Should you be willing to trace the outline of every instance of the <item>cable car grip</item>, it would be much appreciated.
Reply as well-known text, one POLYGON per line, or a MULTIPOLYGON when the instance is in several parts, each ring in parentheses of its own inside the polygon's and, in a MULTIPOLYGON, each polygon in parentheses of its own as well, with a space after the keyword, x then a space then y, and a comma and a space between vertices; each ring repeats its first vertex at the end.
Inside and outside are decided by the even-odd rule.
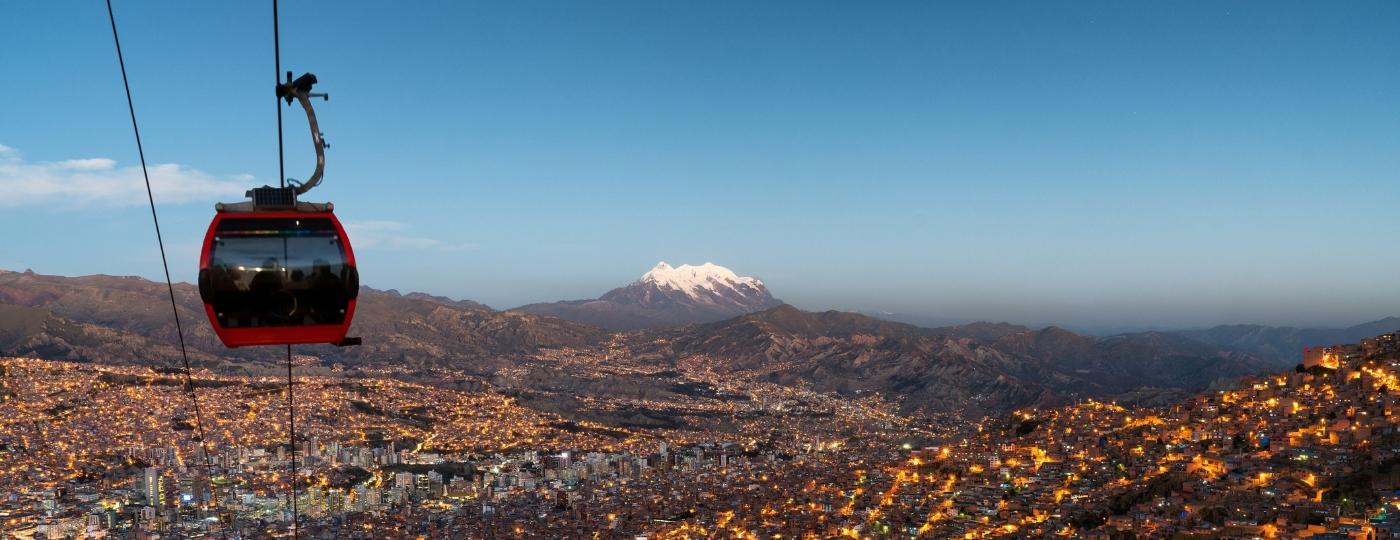
POLYGON ((294 99, 300 103, 307 115, 312 138, 316 153, 316 168, 312 175, 303 183, 290 178, 286 179, 289 185, 295 188, 296 194, 300 195, 319 185, 323 175, 324 167, 324 150, 330 146, 325 142, 319 128, 315 113, 309 98, 321 98, 328 101, 329 95, 325 93, 312 93, 311 90, 318 81, 315 75, 311 73, 306 73, 293 80, 293 73, 289 71, 286 75, 287 81, 276 86, 276 97, 283 99, 290 105, 294 99))

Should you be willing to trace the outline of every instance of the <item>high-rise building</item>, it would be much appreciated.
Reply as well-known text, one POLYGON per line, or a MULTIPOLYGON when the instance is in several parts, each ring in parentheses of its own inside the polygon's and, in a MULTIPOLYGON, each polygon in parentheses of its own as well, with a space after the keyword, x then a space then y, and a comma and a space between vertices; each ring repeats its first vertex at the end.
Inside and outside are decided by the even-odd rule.
POLYGON ((136 518, 143 529, 149 530, 154 528, 154 524, 156 513, 155 509, 150 506, 142 506, 136 514, 136 518))
POLYGON ((142 489, 147 503, 153 507, 159 507, 163 505, 165 500, 165 490, 164 479, 159 468, 153 467, 148 467, 143 470, 142 485, 142 489))
POLYGON ((362 503, 363 507, 369 509, 376 508, 382 504, 381 497, 381 492, 379 488, 366 488, 363 493, 362 498, 362 503))
POLYGON ((336 488, 328 491, 326 498, 326 510, 332 515, 338 516, 344 514, 346 509, 346 494, 343 489, 336 488))
POLYGON ((196 489, 197 479, 191 475, 180 475, 178 482, 178 494, 177 505, 184 505, 192 503, 197 500, 196 495, 197 487, 196 489))
POLYGON ((409 491, 414 488, 414 475, 409 472, 399 472, 394 475, 395 483, 395 487, 399 487, 409 491))
POLYGON ((469 493, 471 484, 465 477, 452 477, 448 483, 447 494, 452 497, 466 497, 469 493))
POLYGON ((543 457, 543 464, 546 469, 565 469, 569 468, 572 462, 570 453, 566 451, 558 454, 548 454, 543 457))
POLYGON ((416 475, 414 479, 413 493, 418 497, 423 498, 434 497, 433 488, 434 483, 428 475, 416 475))

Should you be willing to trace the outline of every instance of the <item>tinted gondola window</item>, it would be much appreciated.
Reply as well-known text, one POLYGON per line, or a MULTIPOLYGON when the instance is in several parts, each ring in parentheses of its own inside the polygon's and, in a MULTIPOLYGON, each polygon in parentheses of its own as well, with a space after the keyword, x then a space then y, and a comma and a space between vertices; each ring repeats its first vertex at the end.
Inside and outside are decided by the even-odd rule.
POLYGON ((344 322, 349 299, 348 288, 353 285, 346 263, 343 242, 333 221, 323 218, 302 219, 288 218, 240 218, 222 220, 215 231, 209 268, 210 303, 221 326, 228 328, 340 324, 344 322))

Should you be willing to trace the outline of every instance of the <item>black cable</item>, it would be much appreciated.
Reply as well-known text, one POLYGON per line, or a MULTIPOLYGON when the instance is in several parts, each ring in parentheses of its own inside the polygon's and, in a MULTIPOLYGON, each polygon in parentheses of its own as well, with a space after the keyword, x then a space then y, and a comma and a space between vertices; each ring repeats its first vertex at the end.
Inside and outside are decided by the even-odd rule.
POLYGON ((216 512, 218 508, 217 491, 212 488, 212 463, 202 419, 202 413, 192 379, 192 372, 184 339, 182 324, 179 316, 177 303, 169 270, 168 263, 148 172, 132 97, 111 1, 106 0, 107 8, 129 110, 151 211, 174 320, 176 325, 185 378, 185 387, 193 403, 200 444, 204 457, 206 475, 211 482, 211 493, 216 512))
POLYGON ((287 398, 289 409, 289 441, 291 445, 291 458, 290 469, 292 474, 291 479, 293 519, 293 539, 297 538, 299 531, 297 496, 297 474, 298 470, 296 456, 294 409, 293 395, 291 347, 289 343, 286 347, 288 380, 287 387, 287 398))
MULTIPOLYGON (((279 97, 275 98, 277 118, 278 150, 279 158, 279 182, 280 187, 286 188, 282 111, 279 97)), ((282 77, 280 65, 280 41, 278 19, 278 5, 277 0, 272 0, 273 10, 274 47, 275 67, 275 82, 280 86, 282 77)))
MULTIPOLYGON (((297 497, 297 468, 296 454, 293 388, 293 369, 290 343, 286 347, 288 417, 289 425, 289 441, 291 448, 290 478, 291 488, 291 503, 293 514, 293 536, 294 540, 299 536, 299 521, 297 497)), ((275 96, 279 166, 279 187, 286 187, 282 108, 280 97, 275 96)), ((273 14, 275 82, 281 85, 280 48, 280 34, 278 20, 278 0, 272 0, 273 14)), ((285 250, 285 238, 284 241, 284 264, 287 264, 285 250)))

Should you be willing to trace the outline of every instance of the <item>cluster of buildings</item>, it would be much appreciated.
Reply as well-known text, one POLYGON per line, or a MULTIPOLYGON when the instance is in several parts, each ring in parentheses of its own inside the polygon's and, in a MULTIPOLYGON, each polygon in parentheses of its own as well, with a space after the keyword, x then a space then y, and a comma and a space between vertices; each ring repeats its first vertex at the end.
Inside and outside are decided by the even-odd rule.
POLYGON ((630 539, 706 513, 733 497, 735 490, 756 494, 759 485, 791 480, 798 469, 835 470, 856 448, 846 440, 885 441, 914 429, 884 408, 866 407, 863 402, 773 386, 743 391, 744 399, 711 400, 738 413, 694 409, 695 416, 728 424, 719 432, 696 421, 682 429, 650 432, 571 421, 523 408, 498 395, 474 395, 379 379, 307 378, 298 382, 298 437, 295 446, 284 440, 282 388, 274 381, 199 374, 208 455, 199 440, 176 378, 146 369, 12 359, 0 361, 12 414, 0 420, 0 538, 263 538, 296 535, 308 538, 460 537, 513 536, 545 538, 600 534, 630 539))
POLYGON ((268 381, 208 378, 202 390, 223 398, 206 413, 208 454, 179 405, 180 387, 136 368, 78 366, 28 360, 5 360, 0 397, 12 413, 0 418, 0 538, 268 538, 295 535, 307 538, 822 538, 845 537, 974 538, 1304 538, 1370 540, 1400 537, 1400 354, 1395 333, 1354 344, 1309 349, 1297 370, 1241 379, 1229 390, 1213 390, 1168 406, 1129 408, 1098 400, 977 419, 899 417, 891 408, 794 389, 714 385, 708 392, 745 398, 716 400, 725 411, 692 410, 697 418, 722 419, 725 429, 634 430, 574 422, 519 407, 506 397, 443 391, 394 381, 311 379, 304 384, 296 444, 279 440, 275 386, 268 381))
POLYGON ((799 490, 789 481, 756 488, 726 505, 667 530, 687 537, 726 536, 781 537, 1040 538, 1307 538, 1368 540, 1400 537, 1400 360, 1393 333, 1353 346, 1327 347, 1291 372, 1241 379, 1235 389, 1208 392, 1168 407, 1128 409, 1111 403, 1091 401, 1046 410, 1024 409, 1007 417, 987 418, 933 445, 904 451, 867 454, 829 475, 812 475, 799 490))
POLYGON ((296 450, 227 449, 214 456, 213 476, 174 448, 121 449, 124 459, 99 477, 47 489, 14 491, 0 507, 0 530, 10 538, 163 538, 214 537, 259 538, 287 536, 295 519, 298 535, 306 538, 465 537, 576 537, 608 530, 609 537, 633 538, 711 513, 738 495, 748 495, 843 464, 845 454, 837 444, 806 445, 810 449, 796 454, 758 449, 734 442, 706 443, 675 448, 663 441, 650 453, 579 451, 523 451, 485 455, 449 455, 388 447, 370 448, 310 440, 296 450), (299 459, 299 486, 294 502, 278 471, 288 472, 293 457, 299 459))

